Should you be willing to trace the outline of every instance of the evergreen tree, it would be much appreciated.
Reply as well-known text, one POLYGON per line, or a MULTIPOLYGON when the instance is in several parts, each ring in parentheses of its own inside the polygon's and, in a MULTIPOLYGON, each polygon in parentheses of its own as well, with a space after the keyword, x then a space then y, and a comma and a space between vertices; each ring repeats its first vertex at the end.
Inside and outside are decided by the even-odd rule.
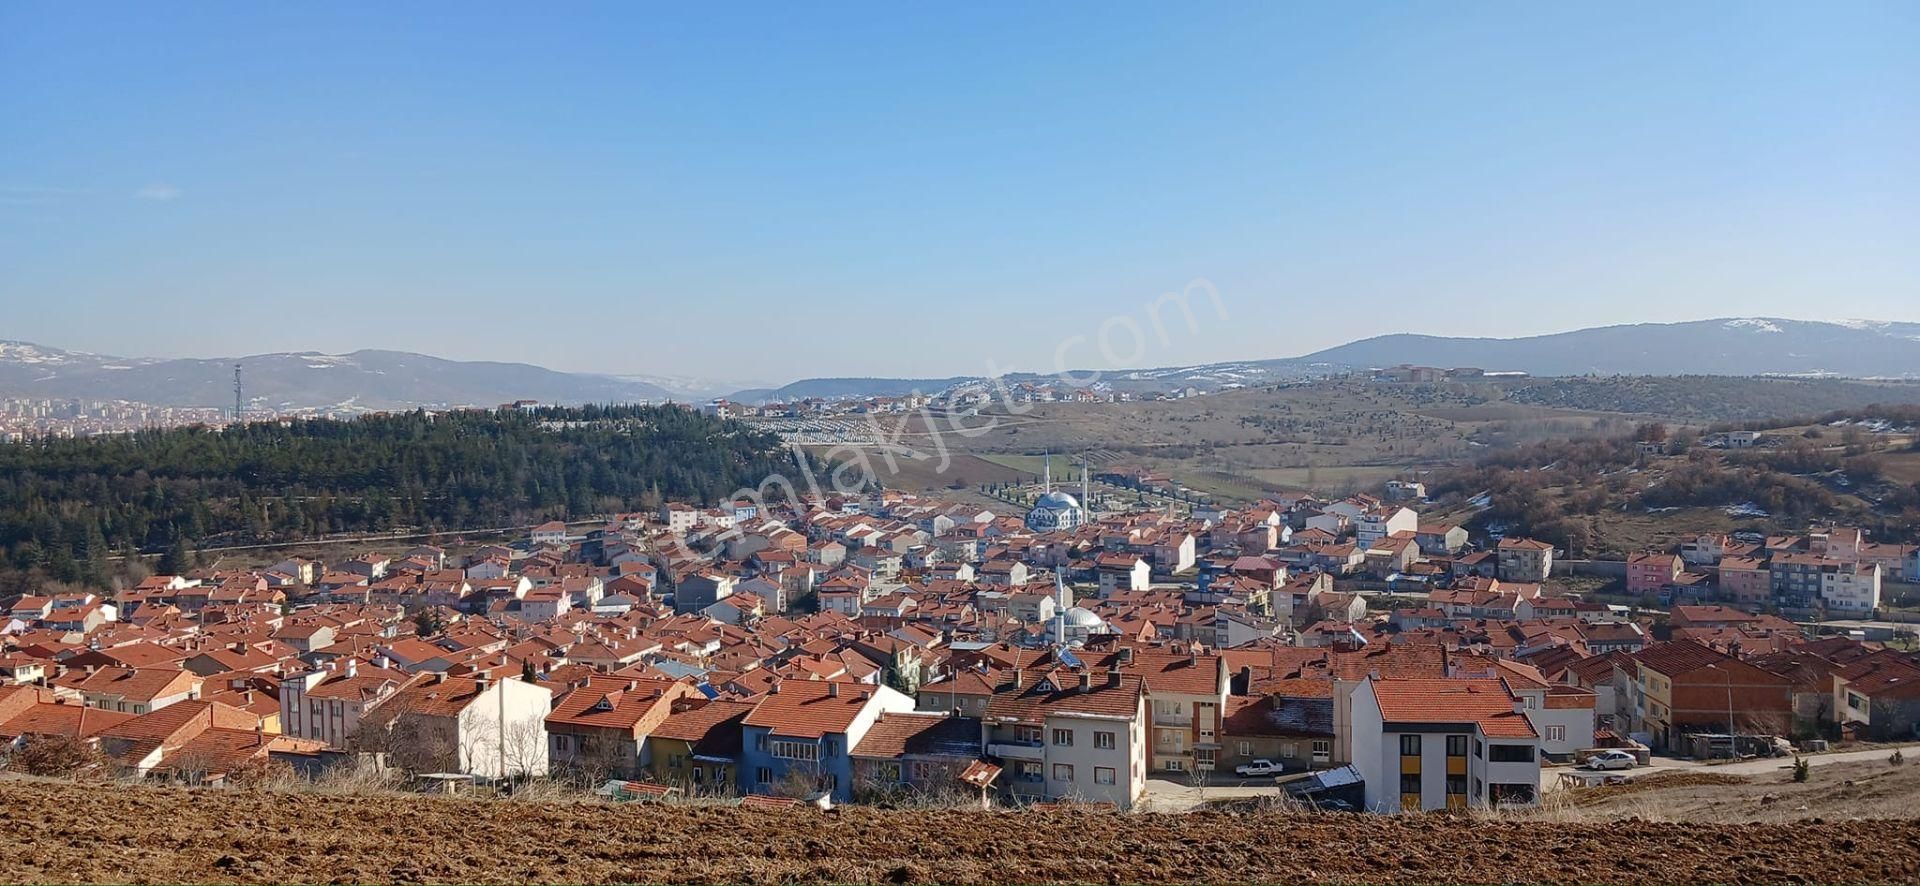
POLYGON ((197 564, 196 558, 184 534, 176 534, 172 543, 161 556, 156 568, 160 575, 181 575, 193 570, 197 564))

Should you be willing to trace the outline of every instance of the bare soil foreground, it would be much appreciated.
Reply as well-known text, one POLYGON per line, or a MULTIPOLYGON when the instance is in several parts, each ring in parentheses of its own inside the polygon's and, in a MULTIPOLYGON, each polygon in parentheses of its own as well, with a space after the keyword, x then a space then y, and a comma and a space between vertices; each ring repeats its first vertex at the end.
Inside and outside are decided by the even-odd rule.
POLYGON ((1134 815, 1089 811, 1009 812, 843 810, 767 811, 715 806, 573 804, 189 790, 13 781, 0 785, 0 882, 556 882, 825 883, 1524 882, 1635 883, 1912 882, 1920 868, 1920 821, 1799 822, 1788 824, 1559 823, 1458 818, 1203 812, 1181 815, 1134 815))

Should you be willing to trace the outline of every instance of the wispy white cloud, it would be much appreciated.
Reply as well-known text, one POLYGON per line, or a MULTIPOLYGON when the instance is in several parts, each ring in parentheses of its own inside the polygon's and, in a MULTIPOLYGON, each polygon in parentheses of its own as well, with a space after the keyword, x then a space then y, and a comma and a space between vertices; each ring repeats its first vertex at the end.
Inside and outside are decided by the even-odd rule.
POLYGON ((160 202, 167 202, 175 200, 183 196, 184 192, 181 188, 164 182, 154 182, 146 185, 135 191, 133 196, 137 199, 160 202))

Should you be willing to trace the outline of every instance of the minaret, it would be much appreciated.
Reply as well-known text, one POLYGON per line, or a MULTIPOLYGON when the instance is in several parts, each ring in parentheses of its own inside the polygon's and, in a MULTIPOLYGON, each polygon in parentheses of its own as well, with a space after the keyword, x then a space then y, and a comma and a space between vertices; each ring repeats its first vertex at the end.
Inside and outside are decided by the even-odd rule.
POLYGON ((1067 646, 1067 639, 1065 635, 1066 623, 1066 618, 1065 614, 1071 603, 1064 581, 1064 571, 1057 566, 1055 570, 1056 584, 1056 613, 1054 642, 1063 649, 1067 646))
POLYGON ((1090 459, 1083 453, 1082 460, 1082 489, 1081 504, 1085 518, 1092 518, 1090 484, 1090 459))
POLYGON ((1051 458, 1050 449, 1045 451, 1043 469, 1043 494, 1051 493, 1051 458))

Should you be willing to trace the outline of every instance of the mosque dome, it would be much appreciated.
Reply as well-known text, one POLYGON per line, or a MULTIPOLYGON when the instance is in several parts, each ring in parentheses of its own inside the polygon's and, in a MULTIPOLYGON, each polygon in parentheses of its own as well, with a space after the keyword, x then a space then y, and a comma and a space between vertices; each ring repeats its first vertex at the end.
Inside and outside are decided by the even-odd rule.
POLYGON ((1073 496, 1067 493, 1058 491, 1044 493, 1038 500, 1035 506, 1058 510, 1071 509, 1077 509, 1081 507, 1080 502, 1073 496))
POLYGON ((1097 614, 1083 607, 1072 607, 1067 610, 1064 617, 1067 624, 1070 628, 1097 628, 1104 625, 1104 621, 1097 614))

